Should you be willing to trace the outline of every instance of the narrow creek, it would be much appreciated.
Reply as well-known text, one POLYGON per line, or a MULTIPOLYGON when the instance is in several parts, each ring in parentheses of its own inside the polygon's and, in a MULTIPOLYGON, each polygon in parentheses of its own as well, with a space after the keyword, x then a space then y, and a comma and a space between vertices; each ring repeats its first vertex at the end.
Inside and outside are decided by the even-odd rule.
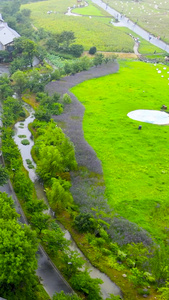
MULTIPOLYGON (((23 160, 24 167, 25 167, 29 174, 29 176, 33 183, 34 183, 38 198, 43 199, 47 203, 48 207, 49 207, 46 197, 44 190, 43 185, 39 183, 38 178, 35 172, 36 165, 33 160, 31 154, 31 149, 34 144, 31 134, 28 128, 28 126, 34 119, 34 110, 28 104, 24 104, 25 108, 26 108, 30 115, 23 122, 19 122, 15 124, 15 129, 14 140, 20 150, 21 155, 23 160), (21 142, 22 138, 18 136, 22 136, 24 135, 26 139, 30 142, 30 144, 25 146, 21 142), (26 159, 30 159, 31 160, 34 167, 33 169, 29 169, 27 164, 26 159)), ((62 224, 59 223, 60 227, 61 227, 65 234, 65 238, 71 241, 71 245, 70 246, 71 250, 78 251, 78 252, 85 260, 86 261, 85 266, 89 269, 91 277, 94 278, 99 278, 103 280, 103 284, 101 286, 101 290, 103 299, 109 298, 109 294, 120 295, 122 298, 122 293, 120 289, 115 283, 110 280, 108 276, 101 272, 90 264, 90 263, 85 257, 76 244, 72 238, 69 232, 70 231, 65 230, 65 229, 62 224)), ((52 212, 50 208, 49 208, 48 212, 52 214, 52 212)))

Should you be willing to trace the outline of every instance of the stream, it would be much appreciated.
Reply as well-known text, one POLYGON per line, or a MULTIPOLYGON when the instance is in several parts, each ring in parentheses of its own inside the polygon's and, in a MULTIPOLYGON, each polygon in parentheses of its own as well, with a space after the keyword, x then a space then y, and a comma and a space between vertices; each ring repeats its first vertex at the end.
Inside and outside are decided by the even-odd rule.
MULTIPOLYGON (((38 178, 35 172, 36 165, 33 160, 31 156, 31 149, 34 144, 31 134, 28 128, 29 123, 33 122, 34 118, 34 110, 28 104, 24 104, 25 109, 26 108, 30 115, 22 122, 17 122, 15 125, 14 130, 15 128, 14 140, 20 150, 21 155, 23 160, 23 164, 29 174, 29 176, 33 183, 34 183, 37 194, 37 197, 44 200, 48 206, 48 208, 49 206, 44 190, 43 185, 39 183, 38 178), (22 138, 19 138, 18 135, 24 135, 27 140, 29 140, 30 144, 25 146, 21 142, 22 138), (34 167, 33 169, 29 169, 27 163, 26 164, 26 159, 30 159, 31 160, 34 167)), ((85 257, 76 244, 72 238, 69 232, 70 231, 65 230, 65 229, 62 224, 59 224, 61 228, 64 232, 65 234, 65 238, 71 241, 70 249, 74 251, 78 251, 78 252, 83 258, 86 262, 84 267, 88 267, 90 274, 92 278, 99 278, 103 280, 103 284, 101 284, 101 290, 103 299, 109 298, 109 294, 120 295, 122 298, 122 293, 120 289, 115 283, 110 280, 108 276, 101 272, 90 264, 90 263, 85 257)), ((49 213, 53 216, 53 211, 49 208, 48 212, 49 213)))

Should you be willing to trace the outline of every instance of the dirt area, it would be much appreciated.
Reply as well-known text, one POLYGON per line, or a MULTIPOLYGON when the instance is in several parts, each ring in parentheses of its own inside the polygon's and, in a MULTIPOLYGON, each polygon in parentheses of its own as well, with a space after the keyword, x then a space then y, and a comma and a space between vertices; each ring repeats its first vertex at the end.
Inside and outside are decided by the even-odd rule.
POLYGON ((65 93, 69 93, 72 99, 72 103, 65 106, 64 113, 58 116, 53 116, 53 118, 63 130, 70 139, 74 144, 75 148, 76 159, 79 167, 78 171, 71 173, 72 185, 71 191, 73 195, 75 202, 79 204, 83 210, 87 210, 91 207, 98 207, 104 209, 109 210, 104 194, 105 187, 104 183, 101 163, 97 157, 95 152, 92 147, 88 144, 84 138, 84 135, 82 127, 82 122, 85 108, 84 107, 73 94, 69 92, 70 88, 86 80, 103 76, 114 73, 118 71, 119 67, 118 63, 114 62, 112 63, 106 64, 96 67, 92 67, 90 70, 81 72, 74 75, 69 76, 65 77, 59 81, 51 82, 46 86, 46 90, 51 94, 57 92, 61 94, 61 97, 65 93))
MULTIPOLYGON (((125 59, 137 59, 137 55, 133 53, 124 53, 120 52, 122 53, 116 52, 102 52, 98 51, 97 53, 101 53, 106 57, 110 57, 112 55, 117 55, 118 58, 125 59)), ((89 51, 84 51, 83 56, 86 55, 90 57, 94 57, 87 52, 89 51)))

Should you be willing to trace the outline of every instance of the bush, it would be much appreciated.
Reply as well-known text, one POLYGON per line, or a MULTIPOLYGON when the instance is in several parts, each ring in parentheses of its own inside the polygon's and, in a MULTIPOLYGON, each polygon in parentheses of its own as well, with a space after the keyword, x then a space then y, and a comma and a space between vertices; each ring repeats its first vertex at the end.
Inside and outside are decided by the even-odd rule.
POLYGON ((63 96, 62 101, 63 99, 63 103, 67 104, 71 103, 72 100, 71 99, 70 94, 69 96, 66 92, 63 96))
POLYGON ((29 145, 30 143, 27 139, 23 139, 22 141, 21 139, 21 143, 24 145, 29 145))
POLYGON ((100 286, 98 286, 104 282, 100 279, 96 278, 97 279, 92 279, 87 271, 86 270, 82 272, 80 272, 78 273, 73 276, 72 275, 71 282, 73 289, 80 291, 81 291, 86 295, 88 300, 93 300, 93 299, 97 300, 101 300, 102 298, 100 295, 100 286))
POLYGON ((83 46, 78 44, 74 44, 72 45, 71 45, 70 49, 70 53, 76 57, 80 57, 84 50, 83 46))
POLYGON ((75 219, 74 223, 76 228, 77 228, 79 232, 94 232, 97 227, 96 221, 97 222, 92 215, 93 214, 87 213, 80 213, 75 219))
POLYGON ((89 50, 89 54, 94 55, 95 54, 97 50, 96 47, 91 47, 89 50))

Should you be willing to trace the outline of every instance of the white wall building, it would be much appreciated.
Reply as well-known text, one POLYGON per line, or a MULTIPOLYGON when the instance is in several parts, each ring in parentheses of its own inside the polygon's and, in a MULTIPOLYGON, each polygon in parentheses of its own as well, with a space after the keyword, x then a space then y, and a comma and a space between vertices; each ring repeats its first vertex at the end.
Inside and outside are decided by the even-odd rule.
POLYGON ((14 30, 7 25, 2 18, 1 13, 0 16, 0 50, 6 50, 6 47, 11 45, 12 44, 14 39, 20 37, 20 35, 14 30))

